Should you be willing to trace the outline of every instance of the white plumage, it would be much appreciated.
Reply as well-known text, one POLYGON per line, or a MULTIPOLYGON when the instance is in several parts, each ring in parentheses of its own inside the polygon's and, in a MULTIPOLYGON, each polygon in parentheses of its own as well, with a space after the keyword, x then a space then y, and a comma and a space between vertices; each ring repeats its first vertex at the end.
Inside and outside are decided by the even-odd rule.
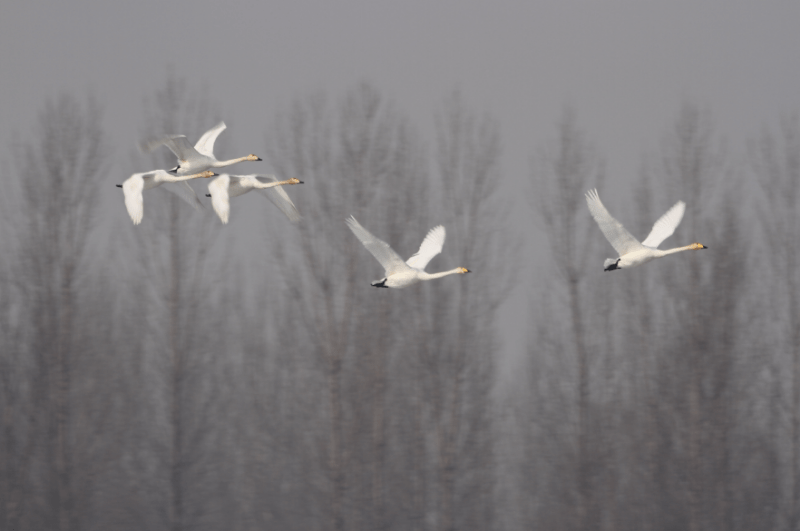
POLYGON ((401 288, 415 284, 420 281, 443 277, 448 275, 470 273, 468 269, 461 267, 431 275, 423 270, 431 260, 442 251, 446 235, 445 228, 440 225, 430 230, 423 241, 418 251, 405 262, 387 243, 377 238, 361 226, 353 216, 346 220, 348 226, 365 247, 380 263, 384 267, 385 275, 383 279, 370 283, 374 287, 401 288))
POLYGON ((230 209, 230 198, 237 197, 253 190, 258 189, 289 218, 290 222, 297 223, 301 217, 282 185, 302 184, 304 182, 294 178, 282 181, 278 181, 274 175, 245 175, 241 176, 221 174, 218 178, 209 183, 208 188, 213 207, 223 224, 228 224, 230 209))
POLYGON ((604 270, 609 271, 617 269, 625 269, 646 263, 654 259, 681 251, 706 249, 709 248, 699 243, 694 243, 688 246, 663 251, 656 248, 667 238, 672 235, 682 219, 685 209, 685 203, 679 200, 675 205, 656 221, 650 233, 644 241, 640 242, 629 233, 621 223, 611 216, 601 201, 597 192, 594 188, 586 193, 587 204, 590 212, 605 236, 620 256, 616 259, 606 259, 604 263, 604 270))
POLYGON ((123 189, 125 205, 134 225, 140 224, 143 217, 143 191, 165 184, 175 183, 175 186, 166 185, 167 189, 175 193, 195 208, 202 208, 202 204, 194 191, 185 181, 196 178, 206 178, 218 175, 211 171, 206 171, 191 175, 175 176, 161 169, 148 172, 132 174, 122 185, 115 185, 123 189))
POLYGON ((162 145, 166 146, 174 153, 178 160, 178 165, 168 172, 177 175, 188 175, 212 168, 226 167, 244 161, 261 161, 262 159, 252 154, 243 157, 222 161, 217 160, 213 153, 214 144, 219 134, 227 128, 225 122, 221 122, 203 134, 193 148, 184 135, 168 135, 155 140, 146 142, 141 145, 142 151, 149 152, 162 145))

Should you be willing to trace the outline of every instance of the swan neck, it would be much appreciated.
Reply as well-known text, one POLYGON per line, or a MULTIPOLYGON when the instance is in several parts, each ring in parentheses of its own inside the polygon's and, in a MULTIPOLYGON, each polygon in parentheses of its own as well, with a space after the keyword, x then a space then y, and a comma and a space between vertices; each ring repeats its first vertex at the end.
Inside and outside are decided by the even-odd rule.
POLYGON ((179 182, 188 180, 200 177, 200 174, 195 174, 180 176, 175 176, 171 174, 167 173, 168 177, 165 178, 166 181, 171 182, 179 182))
POLYGON ((679 252, 691 250, 693 249, 692 245, 687 245, 687 246, 670 249, 662 251, 662 256, 667 256, 665 255, 673 254, 679 252))
POLYGON ((288 180, 283 180, 285 181, 281 181, 266 183, 260 183, 258 184, 261 185, 256 187, 261 188, 263 189, 278 186, 291 184, 292 183, 288 180))
POLYGON ((455 274, 461 274, 461 267, 446 271, 430 274, 423 271, 419 275, 420 279, 425 280, 429 280, 439 278, 450 275, 455 274))
POLYGON ((247 156, 243 157, 241 157, 233 159, 222 161, 216 161, 213 165, 213 167, 223 167, 231 165, 247 160, 247 156))

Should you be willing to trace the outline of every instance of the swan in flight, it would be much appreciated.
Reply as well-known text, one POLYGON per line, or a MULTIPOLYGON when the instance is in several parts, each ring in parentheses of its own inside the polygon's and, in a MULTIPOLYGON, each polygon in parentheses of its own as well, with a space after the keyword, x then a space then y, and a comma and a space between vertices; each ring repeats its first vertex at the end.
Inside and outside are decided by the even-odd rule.
POLYGON ((380 280, 371 282, 371 286, 386 288, 402 288, 415 284, 420 281, 438 278, 453 274, 461 274, 470 273, 468 269, 460 267, 447 271, 431 274, 423 270, 433 257, 439 254, 442 250, 446 235, 445 228, 440 225, 430 230, 424 239, 418 251, 405 262, 388 244, 374 236, 361 226, 353 216, 345 220, 351 230, 367 249, 381 264, 385 270, 385 277, 380 280))
POLYGON ((140 224, 143 217, 143 190, 154 188, 166 183, 177 183, 175 187, 167 186, 167 189, 175 193, 195 208, 203 206, 192 188, 185 181, 196 178, 208 178, 218 175, 211 171, 205 171, 195 174, 183 176, 175 176, 164 170, 159 169, 153 171, 133 174, 121 184, 115 185, 123 189, 126 207, 134 225, 140 224))
POLYGON ((229 199, 245 194, 256 189, 263 190, 264 195, 274 204, 294 223, 300 220, 300 215, 295 206, 281 185, 303 184, 303 181, 293 178, 279 182, 276 177, 271 175, 245 175, 241 176, 222 174, 208 185, 209 193, 205 195, 211 198, 213 207, 223 224, 228 224, 230 210, 229 199))
POLYGON ((219 134, 227 128, 225 122, 221 122, 203 134, 193 148, 184 135, 170 135, 154 140, 146 142, 141 145, 142 152, 150 152, 162 145, 166 146, 174 153, 178 160, 178 166, 168 171, 175 175, 185 175, 192 174, 212 168, 226 167, 244 161, 261 161, 262 159, 252 154, 243 157, 222 161, 217 160, 213 153, 214 144, 219 134))
POLYGON ((586 198, 589 210, 605 236, 619 254, 619 259, 606 259, 604 263, 604 270, 609 271, 634 267, 664 256, 682 251, 708 249, 708 247, 697 242, 687 246, 665 250, 656 249, 660 244, 673 233, 681 221, 685 210, 685 205, 684 201, 679 201, 659 219, 655 223, 650 233, 644 241, 640 242, 633 237, 618 221, 611 216, 601 201, 595 188, 586 193, 586 198))

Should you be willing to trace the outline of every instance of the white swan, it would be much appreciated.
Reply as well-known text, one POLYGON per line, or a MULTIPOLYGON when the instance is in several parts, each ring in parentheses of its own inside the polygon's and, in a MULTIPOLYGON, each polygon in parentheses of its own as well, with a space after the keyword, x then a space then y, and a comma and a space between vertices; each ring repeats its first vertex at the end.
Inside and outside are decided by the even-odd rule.
POLYGON ((275 205, 294 223, 300 220, 300 215, 288 195, 283 189, 282 185, 302 184, 304 182, 294 178, 282 181, 278 181, 276 177, 271 175, 247 175, 241 176, 222 174, 217 178, 208 185, 209 194, 205 195, 212 198, 212 206, 224 225, 229 221, 229 198, 240 196, 255 189, 263 190, 264 194, 275 205))
POLYGON ((115 185, 123 189, 125 205, 134 225, 140 224, 143 217, 143 191, 168 183, 179 183, 175 187, 167 186, 166 188, 175 193, 195 208, 203 206, 194 191, 185 181, 196 178, 207 178, 218 175, 211 171, 206 171, 195 174, 183 176, 175 176, 162 169, 133 174, 121 184, 115 185))
POLYGON ((659 219, 655 223, 650 233, 645 240, 640 243, 626 230, 622 224, 612 217, 602 203, 596 189, 586 192, 586 198, 589 210, 605 236, 619 254, 619 259, 606 259, 604 263, 604 270, 609 271, 634 267, 664 256, 682 251, 705 249, 709 248, 699 243, 694 243, 688 246, 664 250, 656 249, 663 241, 672 234, 682 219, 685 209, 685 202, 679 201, 659 219))
POLYGON ((192 174, 212 168, 226 167, 244 161, 261 161, 262 159, 252 154, 243 157, 222 161, 217 160, 213 153, 214 143, 221 132, 226 129, 225 123, 221 122, 203 134, 194 147, 190 145, 185 135, 170 135, 154 140, 146 142, 141 145, 142 151, 149 152, 162 145, 166 146, 174 153, 178 160, 178 166, 168 171, 175 175, 185 175, 192 174))
POLYGON ((401 288, 415 284, 420 281, 438 278, 453 274, 459 274, 470 273, 468 269, 460 267, 447 271, 431 274, 423 270, 433 257, 441 252, 446 236, 445 228, 440 225, 430 230, 423 241, 418 252, 413 255, 405 262, 388 244, 374 236, 361 226, 353 216, 345 220, 351 230, 367 249, 381 264, 385 270, 385 277, 378 281, 374 281, 370 284, 375 287, 394 288, 401 288))

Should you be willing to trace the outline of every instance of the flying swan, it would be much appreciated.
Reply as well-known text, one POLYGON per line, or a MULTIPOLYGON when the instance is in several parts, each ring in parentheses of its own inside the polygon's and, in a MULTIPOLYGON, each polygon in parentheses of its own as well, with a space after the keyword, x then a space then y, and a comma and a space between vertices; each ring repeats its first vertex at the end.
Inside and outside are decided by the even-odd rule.
POLYGON ((459 274, 470 273, 468 269, 460 267, 447 271, 431 274, 423 270, 433 257, 439 254, 442 250, 446 235, 445 228, 440 225, 430 230, 423 241, 418 252, 413 255, 405 262, 388 244, 374 236, 361 226, 353 216, 345 220, 351 230, 367 249, 381 264, 385 270, 385 277, 380 280, 371 282, 371 286, 386 288, 402 288, 415 284, 420 281, 438 278, 453 274, 459 274))
POLYGON ((212 198, 212 206, 224 225, 228 223, 230 210, 229 202, 230 198, 237 197, 256 189, 263 190, 264 195, 286 215, 292 223, 296 223, 301 217, 292 201, 282 187, 284 185, 302 184, 304 182, 294 178, 282 181, 278 181, 276 177, 271 175, 245 175, 241 176, 222 174, 208 185, 209 193, 205 195, 212 198))
POLYGON ((694 243, 688 246, 664 250, 656 249, 667 237, 673 234, 682 219, 685 209, 684 201, 679 201, 659 219, 655 223, 650 233, 645 240, 640 243, 615 219, 611 216, 601 201, 595 188, 586 193, 586 198, 589 210, 605 236, 619 254, 619 259, 606 259, 604 263, 604 271, 609 271, 634 267, 664 256, 683 251, 705 249, 709 248, 699 243, 694 243))
POLYGON ((207 178, 218 175, 211 171, 205 171, 195 174, 183 176, 175 176, 164 170, 159 169, 148 172, 133 174, 121 184, 115 185, 123 189, 125 205, 134 225, 140 224, 143 217, 143 191, 149 189, 157 187, 165 183, 179 183, 174 187, 167 185, 167 189, 175 193, 195 208, 203 206, 193 189, 185 181, 196 178, 207 178))
POLYGON ((212 168, 226 167, 244 161, 261 161, 262 159, 252 154, 243 157, 222 161, 217 160, 213 153, 214 144, 219 134, 227 128, 225 122, 221 122, 203 134, 193 148, 184 135, 170 135, 144 143, 140 146, 142 151, 149 152, 162 145, 166 146, 174 153, 178 160, 178 166, 168 171, 175 175, 183 175, 192 174, 212 168))

